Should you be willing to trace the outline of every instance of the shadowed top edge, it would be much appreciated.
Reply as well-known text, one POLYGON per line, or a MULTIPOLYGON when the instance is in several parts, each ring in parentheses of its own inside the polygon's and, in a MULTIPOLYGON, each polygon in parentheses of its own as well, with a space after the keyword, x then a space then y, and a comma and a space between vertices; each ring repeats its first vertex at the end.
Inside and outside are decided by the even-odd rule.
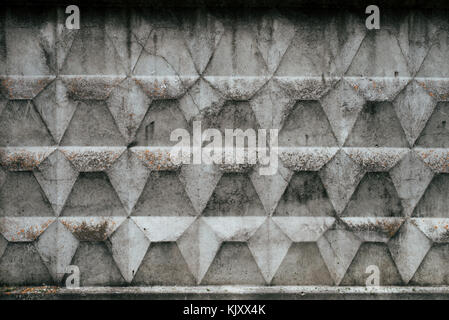
POLYGON ((56 5, 61 6, 75 4, 80 6, 97 7, 124 7, 185 8, 207 7, 216 8, 236 7, 257 8, 288 7, 305 8, 358 8, 365 7, 371 4, 375 4, 382 8, 423 8, 430 9, 449 8, 449 1, 443 0, 435 0, 431 1, 425 0, 376 0, 378 1, 367 0, 275 0, 178 0, 93 0, 3 0, 2 5, 39 6, 49 6, 56 5))

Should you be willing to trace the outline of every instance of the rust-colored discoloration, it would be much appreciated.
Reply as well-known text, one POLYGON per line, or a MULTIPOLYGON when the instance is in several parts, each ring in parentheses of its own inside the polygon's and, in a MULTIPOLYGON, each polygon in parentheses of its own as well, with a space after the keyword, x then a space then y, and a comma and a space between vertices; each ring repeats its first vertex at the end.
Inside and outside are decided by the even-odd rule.
POLYGON ((35 226, 31 226, 25 229, 22 229, 17 232, 17 236, 20 238, 23 238, 31 241, 35 239, 48 228, 52 221, 50 220, 45 223, 41 225, 35 226))
POLYGON ((4 149, 0 149, 0 164, 6 169, 12 171, 30 171, 34 169, 49 155, 51 151, 47 150, 35 150, 19 149, 15 150, 6 148, 4 149))
POLYGON ((38 78, 34 77, 30 78, 26 77, 5 77, 0 79, 0 83, 1 93, 10 99, 32 99, 48 85, 52 81, 54 77, 44 77, 38 78))
POLYGON ((441 149, 437 150, 429 149, 431 150, 421 149, 416 151, 424 162, 426 164, 432 169, 437 172, 449 173, 449 151, 441 149))
POLYGON ((52 294, 56 293, 58 288, 54 286, 50 287, 51 286, 41 286, 39 287, 33 287, 25 288, 20 291, 20 294, 52 294))
POLYGON ((77 170, 81 172, 85 172, 102 171, 107 169, 118 159, 121 154, 125 149, 121 150, 102 150, 99 148, 95 149, 81 150, 73 150, 61 149, 69 161, 74 165, 77 170))
POLYGON ((430 91, 430 87, 429 89, 424 82, 417 81, 417 82, 422 88, 426 90, 429 96, 433 97, 438 98, 437 95, 439 94, 436 94, 432 91, 430 91))
POLYGON ((35 222, 30 224, 24 223, 18 218, 5 218, 0 225, 0 233, 4 235, 9 241, 14 242, 34 241, 38 237, 43 233, 54 220, 55 219, 49 219, 42 222, 35 222))
POLYGON ((426 79, 425 81, 421 81, 417 80, 416 81, 420 87, 421 87, 426 91, 428 95, 432 97, 437 101, 447 101, 449 97, 449 89, 448 91, 449 86, 448 85, 449 83, 447 79, 426 79))
POLYGON ((36 159, 34 154, 27 153, 23 153, 21 154, 17 154, 6 156, 4 160, 2 158, 2 165, 3 165, 8 169, 13 171, 16 170, 27 170, 25 171, 31 170, 37 167, 38 165, 42 160, 36 159))
POLYGON ((32 295, 37 294, 46 295, 53 294, 57 293, 57 292, 59 288, 55 286, 38 286, 36 287, 0 287, 0 296, 1 294, 8 295, 32 295))
POLYGON ((135 81, 143 90, 149 97, 154 98, 163 98, 167 96, 168 90, 168 84, 167 80, 163 79, 157 80, 159 79, 153 79, 155 80, 149 83, 145 83, 139 79, 135 79, 135 81))
POLYGON ((68 78, 62 78, 67 88, 69 98, 76 100, 106 100, 110 93, 125 77, 72 77, 68 78))
POLYGON ((160 149, 156 150, 145 149, 141 150, 134 150, 137 156, 149 169, 157 171, 174 171, 179 169, 182 163, 181 159, 176 158, 169 150, 162 150, 160 149))
POLYGON ((285 80, 281 78, 283 77, 279 77, 276 79, 290 97, 292 97, 298 100, 315 100, 320 98, 326 94, 339 79, 334 78, 330 78, 318 77, 315 78, 311 77, 301 79, 297 81, 285 80))
POLYGON ((440 243, 445 243, 449 242, 449 219, 444 219, 424 218, 422 219, 412 219, 411 222, 417 227, 425 234, 434 241, 440 243))
POLYGON ((406 86, 409 80, 405 78, 401 78, 397 77, 393 78, 374 77, 370 78, 362 77, 348 77, 344 79, 355 89, 361 93, 367 101, 389 101, 393 100, 396 95, 402 88, 406 86))
POLYGON ((393 236, 397 231, 403 222, 402 220, 392 219, 393 220, 385 219, 374 219, 376 220, 358 221, 356 222, 345 220, 346 223, 353 232, 374 232, 379 233, 385 235, 389 238, 393 236))
POLYGON ((63 220, 60 222, 68 229, 81 241, 102 241, 106 240, 109 234, 110 230, 114 227, 115 223, 114 221, 109 221, 105 220, 98 222, 92 222, 86 223, 86 221, 82 221, 81 223, 65 221, 63 220))
POLYGON ((13 84, 14 84, 12 79, 5 78, 7 79, 1 79, 1 84, 2 92, 4 95, 9 97, 9 99, 13 99, 14 97, 12 88, 13 84))

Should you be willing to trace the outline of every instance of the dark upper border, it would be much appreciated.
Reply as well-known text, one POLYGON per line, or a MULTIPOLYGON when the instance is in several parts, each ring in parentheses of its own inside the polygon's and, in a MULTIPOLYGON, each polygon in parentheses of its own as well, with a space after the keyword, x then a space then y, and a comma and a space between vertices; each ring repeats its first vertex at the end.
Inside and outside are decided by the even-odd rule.
POLYGON ((232 7, 262 8, 283 7, 306 8, 359 8, 374 4, 382 8, 426 8, 430 9, 449 8, 449 0, 0 0, 0 6, 11 5, 49 6, 56 5, 65 5, 74 4, 82 6, 117 7, 173 7, 184 8, 207 7, 219 8, 232 7))

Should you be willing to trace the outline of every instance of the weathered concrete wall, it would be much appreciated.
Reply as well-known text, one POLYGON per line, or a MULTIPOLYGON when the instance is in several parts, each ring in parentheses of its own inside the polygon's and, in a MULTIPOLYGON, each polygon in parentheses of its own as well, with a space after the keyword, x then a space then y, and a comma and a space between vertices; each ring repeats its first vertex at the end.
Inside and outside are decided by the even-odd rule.
POLYGON ((364 11, 287 9, 267 10, 111 8, 81 9, 81 30, 66 30, 64 8, 15 8, 0 9, 0 284, 7 285, 63 284, 65 267, 76 264, 81 270, 81 286, 216 285, 365 285, 367 266, 378 265, 381 285, 449 285, 449 20, 447 10, 407 10, 381 13, 381 30, 366 30, 364 11), (177 128, 192 130, 192 121, 200 119, 211 128, 279 128, 280 157, 279 170, 273 177, 260 175, 257 166, 176 165, 165 156, 171 131, 177 128))

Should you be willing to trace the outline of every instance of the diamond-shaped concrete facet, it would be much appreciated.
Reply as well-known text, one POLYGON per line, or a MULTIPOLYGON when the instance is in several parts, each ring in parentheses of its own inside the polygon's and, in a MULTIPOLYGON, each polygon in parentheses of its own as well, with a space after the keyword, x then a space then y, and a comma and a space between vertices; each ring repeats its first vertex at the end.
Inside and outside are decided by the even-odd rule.
POLYGON ((79 242, 65 226, 60 221, 55 221, 39 238, 36 244, 36 248, 41 256, 43 261, 48 268, 50 273, 55 281, 61 281, 64 276, 67 267, 69 266, 78 246, 79 242))

